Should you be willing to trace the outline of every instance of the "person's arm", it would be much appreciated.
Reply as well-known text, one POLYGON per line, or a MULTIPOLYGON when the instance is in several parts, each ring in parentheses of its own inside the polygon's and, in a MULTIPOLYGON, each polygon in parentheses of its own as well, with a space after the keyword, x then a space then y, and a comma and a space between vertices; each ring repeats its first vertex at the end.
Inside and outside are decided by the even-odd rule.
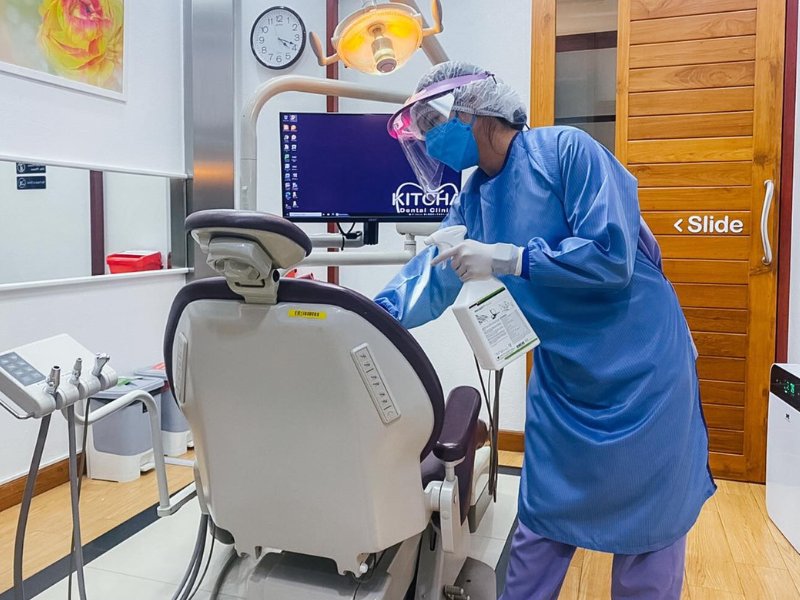
MULTIPOLYGON (((422 251, 409 261, 375 298, 375 302, 408 328, 420 326, 439 317, 455 300, 463 285, 453 269, 443 265, 432 267, 431 262, 436 256, 438 252, 435 247, 429 247, 422 251)), ((446 227, 465 224, 458 208, 455 204, 440 227, 446 227)))
POLYGON ((551 247, 543 238, 535 237, 529 241, 523 255, 522 276, 527 278, 535 285, 564 287, 621 289, 627 286, 632 275, 639 237, 640 218, 636 180, 609 152, 587 134, 579 130, 569 129, 558 133, 557 147, 561 186, 560 196, 572 235, 564 239, 555 247, 551 247))

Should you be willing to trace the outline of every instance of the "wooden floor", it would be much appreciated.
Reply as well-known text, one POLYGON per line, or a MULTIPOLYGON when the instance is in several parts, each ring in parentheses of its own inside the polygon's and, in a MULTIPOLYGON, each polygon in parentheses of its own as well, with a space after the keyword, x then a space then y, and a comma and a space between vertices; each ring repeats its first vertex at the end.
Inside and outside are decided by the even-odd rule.
MULTIPOLYGON (((785 600, 800 599, 800 557, 766 516, 764 486, 718 481, 719 491, 707 504, 688 541, 684 598, 692 600, 785 600)), ((83 483, 82 509, 84 540, 94 539, 153 504, 158 497, 152 472, 133 483, 117 484, 88 480, 83 483)), ((66 555, 69 547, 70 524, 67 486, 62 486, 35 498, 26 548, 27 576, 66 555)), ((570 568, 560 598, 565 600, 609 599, 611 555, 579 550, 570 568)), ((11 587, 12 550, 18 508, 0 512, 0 592, 11 587)), ((170 490, 175 491, 192 480, 191 469, 169 466, 170 490)), ((522 455, 501 452, 501 465, 521 467, 522 455)))
MULTIPOLYGON (((87 479, 83 481, 81 499, 81 527, 84 544, 95 539, 156 503, 158 498, 154 472, 151 471, 135 481, 127 483, 114 483, 87 479)), ((68 484, 64 484, 34 498, 28 524, 25 551, 25 578, 68 555, 70 546, 71 522, 68 484)), ((12 587, 13 550, 19 506, 0 512, 0 593, 12 587)), ((193 481, 192 468, 168 465, 167 469, 170 492, 173 493, 193 481)))

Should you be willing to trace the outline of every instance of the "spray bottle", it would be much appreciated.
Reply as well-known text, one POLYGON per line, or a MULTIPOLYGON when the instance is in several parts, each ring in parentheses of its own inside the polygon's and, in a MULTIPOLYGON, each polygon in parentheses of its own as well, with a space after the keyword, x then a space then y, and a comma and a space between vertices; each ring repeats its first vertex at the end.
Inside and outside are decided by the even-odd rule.
MULTIPOLYGON (((498 371, 539 345, 539 339, 515 301, 503 283, 494 277, 484 279, 468 281, 464 285, 452 308, 455 316, 474 353, 481 369, 498 371)), ((466 236, 466 226, 459 225, 440 229, 424 241, 429 245, 436 245, 441 253, 463 242, 466 236)))

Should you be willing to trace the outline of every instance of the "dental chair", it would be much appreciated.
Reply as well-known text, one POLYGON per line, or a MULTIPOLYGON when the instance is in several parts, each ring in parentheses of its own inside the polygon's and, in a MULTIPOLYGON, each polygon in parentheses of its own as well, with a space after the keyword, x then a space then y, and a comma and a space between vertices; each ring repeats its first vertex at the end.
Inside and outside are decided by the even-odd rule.
MULTIPOLYGON (((238 554, 260 559, 247 584, 249 600, 383 599, 456 600, 469 597, 462 589, 472 560, 467 558, 471 537, 489 503, 489 454, 487 428, 478 418, 482 398, 473 387, 456 387, 445 400, 435 369, 410 333, 370 300, 346 288, 310 280, 280 278, 279 271, 298 265, 311 252, 311 242, 304 232, 283 218, 257 212, 214 210, 191 214, 185 226, 207 257, 207 263, 224 277, 189 282, 174 299, 167 326, 164 351, 168 376, 178 402, 193 431, 196 454, 196 485, 202 510, 210 516, 219 537, 233 543, 238 554)), ((493 571, 480 564, 477 572, 490 574, 494 591, 493 571)))

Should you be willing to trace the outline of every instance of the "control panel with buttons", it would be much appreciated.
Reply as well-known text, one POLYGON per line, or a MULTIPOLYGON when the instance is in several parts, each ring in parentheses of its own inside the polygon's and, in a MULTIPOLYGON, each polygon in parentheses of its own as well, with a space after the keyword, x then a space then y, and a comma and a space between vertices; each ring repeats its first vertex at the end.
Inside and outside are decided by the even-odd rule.
POLYGON ((352 350, 351 355, 364 383, 383 422, 387 425, 400 418, 400 413, 390 393, 380 370, 373 357, 368 345, 364 344, 352 350))
POLYGON ((10 376, 18 381, 21 385, 26 386, 45 380, 45 375, 37 370, 15 352, 10 352, 0 356, 0 367, 7 372, 10 376))

